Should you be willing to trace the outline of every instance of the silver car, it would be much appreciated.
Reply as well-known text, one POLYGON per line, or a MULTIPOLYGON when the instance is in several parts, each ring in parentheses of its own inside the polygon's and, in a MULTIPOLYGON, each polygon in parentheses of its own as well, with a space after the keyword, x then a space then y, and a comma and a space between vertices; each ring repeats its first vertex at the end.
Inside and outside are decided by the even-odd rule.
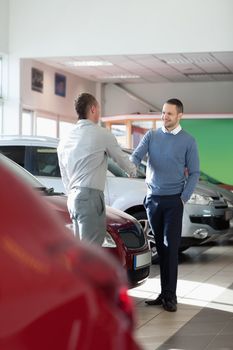
MULTIPOLYGON (((232 217, 232 212, 227 203, 221 195, 211 188, 206 189, 199 183, 189 202, 185 204, 183 220, 181 250, 183 250, 194 244, 200 244, 210 239, 214 239, 227 232, 229 228, 229 221, 232 217)), ((58 191, 62 187, 56 151, 57 140, 41 138, 35 138, 3 137, 0 140, 0 151, 7 156, 23 166, 37 177, 49 187, 53 187, 58 191)), ((106 183, 105 194, 106 204, 120 210, 124 211, 138 219, 146 232, 152 253, 152 260, 156 260, 157 255, 154 238, 149 227, 145 209, 143 205, 143 201, 147 192, 147 187, 145 181, 145 176, 146 162, 142 163, 138 173, 138 178, 129 178, 119 166, 110 159, 108 166, 108 174, 106 183)))

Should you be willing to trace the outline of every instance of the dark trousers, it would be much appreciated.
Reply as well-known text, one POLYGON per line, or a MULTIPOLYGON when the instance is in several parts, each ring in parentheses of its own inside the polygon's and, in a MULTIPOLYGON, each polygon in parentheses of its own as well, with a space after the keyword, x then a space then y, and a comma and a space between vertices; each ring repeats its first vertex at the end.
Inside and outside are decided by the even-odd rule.
POLYGON ((183 203, 180 197, 180 194, 176 195, 163 196, 149 195, 145 198, 144 204, 147 212, 148 220, 155 238, 156 247, 159 259, 160 269, 161 293, 165 296, 175 297, 176 295, 177 278, 178 270, 178 253, 181 237, 183 210, 183 203))

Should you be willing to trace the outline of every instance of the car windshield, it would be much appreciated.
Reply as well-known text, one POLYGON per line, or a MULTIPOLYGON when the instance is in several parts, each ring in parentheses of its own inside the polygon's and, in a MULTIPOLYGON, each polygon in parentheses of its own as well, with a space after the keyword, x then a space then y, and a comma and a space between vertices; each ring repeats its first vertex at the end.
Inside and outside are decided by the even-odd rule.
POLYGON ((0 161, 7 167, 18 177, 24 182, 36 188, 44 188, 44 186, 32 175, 26 170, 10 159, 1 154, 0 155, 0 161))
POLYGON ((48 147, 33 147, 33 155, 35 162, 35 168, 33 174, 36 176, 57 177, 60 177, 60 170, 58 162, 58 158, 56 148, 48 147))
MULTIPOLYGON (((117 163, 110 158, 108 158, 108 171, 110 171, 114 176, 119 177, 128 177, 127 173, 122 169, 120 167, 117 163)), ((137 178, 145 178, 145 174, 140 170, 142 169, 138 169, 137 172, 137 178)))
POLYGON ((36 176, 56 177, 60 177, 60 168, 59 168, 57 152, 55 147, 34 146, 30 145, 26 146, 16 145, 0 145, 0 152, 12 160, 26 169, 32 174, 36 176))

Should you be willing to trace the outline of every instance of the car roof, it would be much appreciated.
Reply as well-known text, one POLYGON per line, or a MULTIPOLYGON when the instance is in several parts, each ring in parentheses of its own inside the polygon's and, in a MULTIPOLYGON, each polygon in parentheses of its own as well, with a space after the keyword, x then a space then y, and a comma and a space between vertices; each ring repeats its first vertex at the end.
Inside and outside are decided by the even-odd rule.
POLYGON ((5 145, 9 146, 10 145, 33 146, 39 146, 52 147, 57 148, 59 140, 60 139, 50 137, 42 136, 37 136, 17 135, 1 135, 0 138, 0 145, 5 145))

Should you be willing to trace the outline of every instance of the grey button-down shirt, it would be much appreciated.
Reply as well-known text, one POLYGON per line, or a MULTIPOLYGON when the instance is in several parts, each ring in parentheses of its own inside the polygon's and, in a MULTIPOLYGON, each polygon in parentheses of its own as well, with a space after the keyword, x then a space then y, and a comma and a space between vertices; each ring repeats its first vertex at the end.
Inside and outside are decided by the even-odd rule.
POLYGON ((107 168, 107 158, 109 156, 118 163, 120 167, 126 171, 131 176, 136 176, 136 168, 134 164, 129 161, 129 157, 123 152, 118 144, 116 139, 110 131, 86 119, 84 120, 79 120, 66 139, 61 140, 58 146, 58 156, 62 179, 67 193, 75 187, 85 187, 97 189, 104 191, 107 168))

